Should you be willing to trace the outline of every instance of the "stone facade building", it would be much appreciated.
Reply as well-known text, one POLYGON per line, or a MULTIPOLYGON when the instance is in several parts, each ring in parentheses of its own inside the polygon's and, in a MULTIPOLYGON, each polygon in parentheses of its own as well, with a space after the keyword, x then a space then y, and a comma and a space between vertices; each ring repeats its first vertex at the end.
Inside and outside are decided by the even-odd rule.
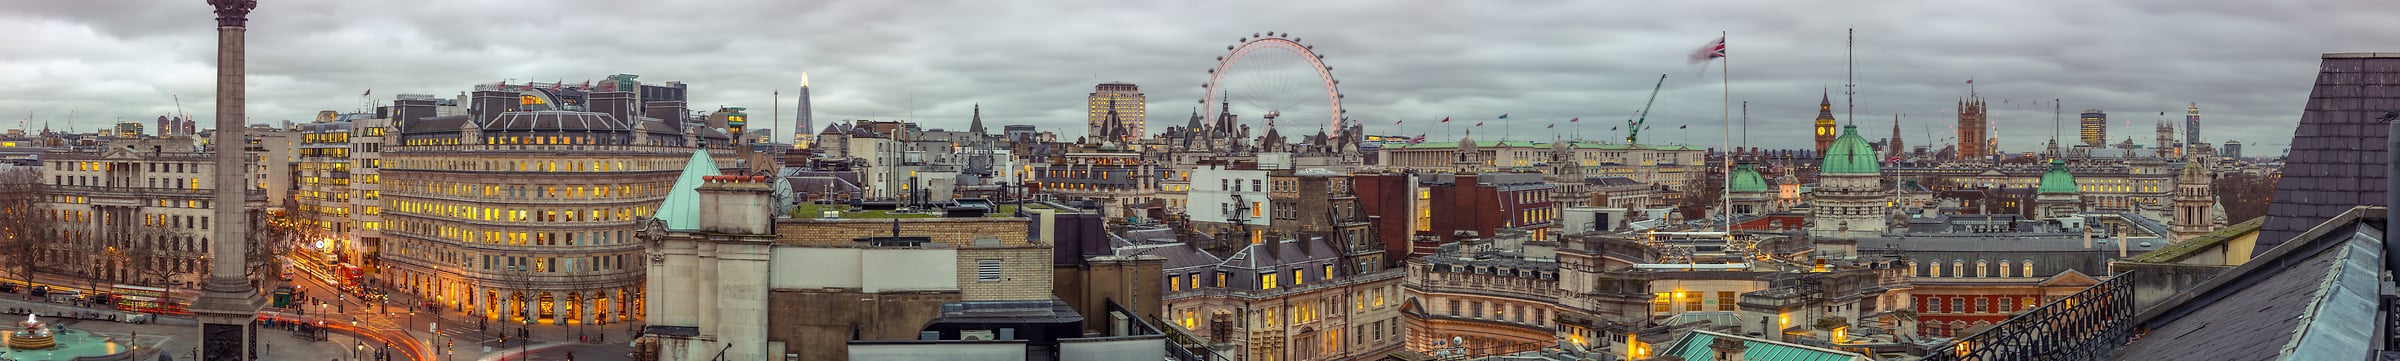
POLYGON ((1842 133, 1830 145, 1820 167, 1819 185, 1812 193, 1814 200, 1809 234, 1813 237, 1851 239, 1880 236, 1888 227, 1887 218, 1888 201, 1893 195, 1882 183, 1878 155, 1859 133, 1855 125, 1843 126, 1842 133))
POLYGON ((657 99, 638 104, 631 92, 506 86, 473 92, 465 114, 441 115, 434 99, 403 99, 396 101, 390 145, 382 150, 383 258, 390 266, 384 278, 398 292, 414 293, 452 310, 497 321, 548 324, 598 324, 640 319, 644 296, 641 245, 633 239, 637 217, 652 214, 679 172, 689 166, 724 168, 732 166, 732 143, 724 130, 687 124, 680 102, 657 99))
MULTIPOLYGON (((104 281, 151 285, 179 285, 187 289, 199 283, 211 265, 204 261, 212 248, 240 245, 217 242, 212 231, 215 214, 214 149, 204 147, 192 136, 171 136, 162 138, 122 139, 104 146, 54 149, 44 154, 42 174, 46 181, 43 208, 54 225, 56 242, 42 242, 35 261, 57 271, 104 281)), ((255 187, 247 187, 250 195, 242 204, 252 210, 264 209, 266 193, 255 187)))

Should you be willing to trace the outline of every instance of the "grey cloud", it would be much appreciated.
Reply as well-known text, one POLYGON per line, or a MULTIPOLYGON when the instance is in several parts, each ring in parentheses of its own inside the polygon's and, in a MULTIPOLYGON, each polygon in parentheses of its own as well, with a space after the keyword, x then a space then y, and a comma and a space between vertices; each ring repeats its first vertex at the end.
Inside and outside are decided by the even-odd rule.
MULTIPOLYGON (((1946 135, 1966 78, 1975 78, 2007 151, 2034 150, 2051 135, 2048 99, 2062 99, 2067 116, 2086 107, 2111 111, 2111 138, 2147 143, 2155 114, 2199 101, 2209 141, 2242 140, 2258 155, 2279 151, 2294 127, 2320 52, 2388 50, 2400 42, 2385 20, 2400 16, 2400 6, 2389 2, 2334 0, 2281 1, 1782 2, 1776 1, 1627 2, 1567 1, 1471 2, 1404 0, 1136 2, 1132 1, 524 1, 267 1, 252 15, 250 110, 255 120, 307 119, 317 111, 361 108, 358 92, 455 94, 477 83, 594 79, 621 72, 693 84, 694 108, 739 104, 763 115, 780 89, 786 114, 804 69, 812 75, 819 119, 910 118, 937 127, 962 127, 974 103, 992 124, 1031 124, 1079 136, 1082 98, 1096 82, 1140 83, 1151 98, 1151 132, 1181 123, 1223 47, 1259 31, 1287 32, 1307 40, 1335 67, 1350 115, 1376 133, 1456 137, 1466 124, 1510 113, 1509 138, 1548 138, 1541 126, 1579 116, 1585 139, 1619 139, 1608 130, 1640 107, 1658 73, 1670 76, 1651 115, 1653 140, 1716 146, 1725 107, 1718 69, 1685 64, 1684 54, 1724 31, 1729 32, 1732 103, 1749 102, 1750 145, 1803 148, 1820 90, 1831 86, 1842 118, 1843 29, 1857 27, 1857 122, 1869 138, 1885 138, 1894 114, 1904 114, 1906 141, 1923 145, 1946 135), (1445 116, 1461 120, 1448 128, 1433 122, 1445 116)), ((186 112, 207 116, 213 97, 213 20, 201 0, 56 1, 0 0, 0 30, 16 35, 0 51, 0 119, 36 112, 35 121, 82 129, 174 112, 170 94, 182 96, 186 112)), ((1477 135, 1502 133, 1493 122, 1477 135)))

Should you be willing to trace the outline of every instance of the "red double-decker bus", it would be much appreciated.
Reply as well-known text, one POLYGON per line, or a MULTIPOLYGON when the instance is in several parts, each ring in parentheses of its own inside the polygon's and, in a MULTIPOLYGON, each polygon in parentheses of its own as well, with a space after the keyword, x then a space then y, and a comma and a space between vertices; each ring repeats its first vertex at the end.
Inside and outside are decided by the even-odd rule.
POLYGON ((364 290, 361 286, 364 281, 365 274, 362 269, 356 266, 345 262, 338 264, 335 268, 335 278, 339 288, 346 293, 357 294, 364 290))
POLYGON ((110 290, 115 307, 120 310, 156 314, 184 315, 189 313, 185 308, 187 302, 171 302, 165 296, 169 294, 166 289, 122 284, 111 285, 110 290))

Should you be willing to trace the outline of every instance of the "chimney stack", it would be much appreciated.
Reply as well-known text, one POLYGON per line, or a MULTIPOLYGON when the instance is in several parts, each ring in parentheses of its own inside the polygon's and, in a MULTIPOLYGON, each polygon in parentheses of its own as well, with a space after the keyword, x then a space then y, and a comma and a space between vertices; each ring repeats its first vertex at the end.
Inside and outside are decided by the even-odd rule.
POLYGON ((757 235, 773 234, 772 223, 775 217, 771 189, 766 176, 735 176, 721 175, 703 177, 704 184, 699 187, 701 218, 700 229, 706 232, 757 235))

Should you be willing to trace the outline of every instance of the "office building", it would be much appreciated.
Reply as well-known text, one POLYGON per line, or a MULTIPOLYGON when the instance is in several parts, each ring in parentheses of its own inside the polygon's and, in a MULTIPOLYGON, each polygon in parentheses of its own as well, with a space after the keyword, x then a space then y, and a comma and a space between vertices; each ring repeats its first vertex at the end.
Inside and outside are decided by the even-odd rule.
POLYGON ((1107 134, 1116 134, 1119 141, 1130 141, 1146 138, 1146 98, 1135 84, 1119 82, 1110 82, 1097 85, 1094 91, 1087 96, 1087 139, 1094 143, 1105 143, 1101 137, 1107 134), (1112 123, 1112 113, 1115 130, 1107 129, 1112 123))
POLYGON ((2107 147, 2107 115, 2102 111, 2095 109, 2087 109, 2081 113, 2079 120, 2079 133, 2082 145, 2096 148, 2107 147))

